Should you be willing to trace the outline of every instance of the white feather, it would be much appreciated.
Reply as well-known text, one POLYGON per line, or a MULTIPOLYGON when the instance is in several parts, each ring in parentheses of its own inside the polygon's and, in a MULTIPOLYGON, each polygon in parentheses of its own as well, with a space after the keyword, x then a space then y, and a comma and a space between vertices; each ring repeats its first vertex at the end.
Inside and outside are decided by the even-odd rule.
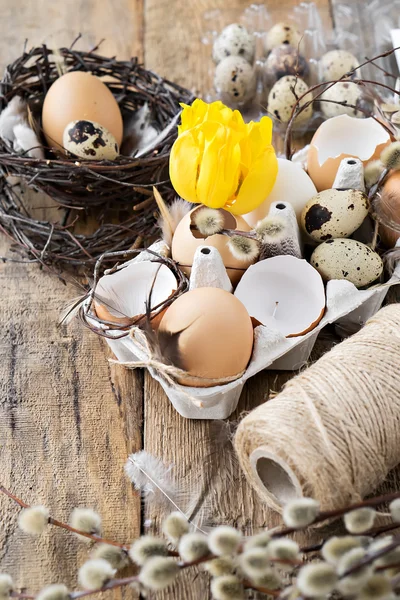
POLYGON ((137 491, 140 491, 145 498, 150 497, 154 500, 155 499, 161 504, 171 500, 179 493, 179 491, 172 475, 172 465, 167 467, 161 460, 147 452, 143 450, 129 456, 125 466, 125 471, 137 491))
POLYGON ((159 459, 145 451, 141 451, 131 455, 125 466, 125 471, 137 490, 141 491, 146 501, 151 502, 158 508, 163 510, 167 509, 171 510, 171 505, 185 516, 194 527, 203 533, 207 533, 210 528, 210 519, 218 511, 217 500, 230 492, 241 478, 240 471, 235 455, 232 442, 233 432, 237 424, 232 422, 212 421, 209 425, 209 440, 213 450, 204 452, 199 447, 199 452, 202 456, 202 472, 200 476, 197 468, 190 469, 188 474, 178 483, 175 479, 172 465, 167 466, 159 459), (220 476, 224 471, 224 477, 220 476))
POLYGON ((180 198, 176 198, 170 205, 166 207, 168 211, 168 219, 166 219, 161 215, 158 221, 158 225, 162 232, 162 238, 167 245, 171 247, 173 235, 179 223, 184 217, 187 214, 192 210, 193 206, 192 204, 180 198))
POLYGON ((19 123, 14 128, 14 135, 15 137, 13 146, 15 152, 23 152, 27 153, 29 157, 39 159, 44 159, 44 150, 38 138, 33 130, 29 126, 27 123, 19 123))
POLYGON ((13 142, 15 138, 14 130, 15 126, 24 122, 27 118, 27 103, 19 96, 14 96, 5 109, 0 114, 0 138, 13 142))
MULTIPOLYGON (((188 504, 192 504, 190 501, 193 495, 189 494, 178 485, 173 476, 172 469, 172 465, 167 467, 162 461, 144 450, 130 455, 125 465, 125 472, 133 484, 136 490, 141 492, 143 498, 156 504, 156 506, 162 509, 171 509, 171 505, 178 511, 187 518, 191 508, 188 504)), ((190 522, 200 531, 205 532, 192 521, 190 522)))
POLYGON ((76 316, 87 298, 87 294, 75 298, 68 303, 64 308, 60 316, 59 324, 67 324, 71 323, 76 316))
POLYGON ((144 146, 143 145, 135 156, 140 157, 150 152, 154 148, 160 144, 170 133, 176 126, 180 117, 180 113, 178 113, 164 129, 155 137, 154 137, 150 143, 144 146))

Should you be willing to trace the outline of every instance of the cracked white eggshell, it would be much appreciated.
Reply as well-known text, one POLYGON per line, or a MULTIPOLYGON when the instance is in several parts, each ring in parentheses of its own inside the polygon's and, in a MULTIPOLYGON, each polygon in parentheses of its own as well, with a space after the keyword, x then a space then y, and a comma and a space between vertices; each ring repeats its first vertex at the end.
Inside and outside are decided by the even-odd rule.
POLYGON ((324 315, 326 302, 324 285, 321 277, 317 270, 304 259, 299 259, 289 255, 282 255, 260 261, 248 269, 242 278, 235 291, 235 296, 243 303, 250 315, 263 325, 271 329, 280 331, 285 337, 295 337, 303 335, 312 330, 319 322, 324 315))
POLYGON ((149 297, 150 290, 154 280, 151 305, 152 309, 169 298, 177 288, 177 281, 172 271, 165 265, 156 262, 144 261, 142 262, 130 262, 128 266, 108 275, 101 277, 96 287, 94 303, 95 311, 98 317, 103 320, 120 325, 129 325, 132 318, 144 315, 146 311, 145 304, 149 297))
POLYGON ((372 118, 360 119, 345 115, 341 115, 327 120, 321 124, 314 135, 309 147, 307 159, 307 170, 318 191, 332 188, 338 169, 342 160, 349 157, 359 158, 364 164, 372 160, 378 159, 384 147, 391 142, 389 133, 376 121, 372 118))
POLYGON ((317 190, 311 179, 299 164, 293 162, 282 158, 278 158, 278 174, 273 188, 270 194, 262 204, 250 213, 243 215, 244 220, 252 227, 253 227, 268 214, 271 204, 275 202, 289 202, 294 208, 298 220, 300 223, 301 212, 308 201, 317 194, 317 190))

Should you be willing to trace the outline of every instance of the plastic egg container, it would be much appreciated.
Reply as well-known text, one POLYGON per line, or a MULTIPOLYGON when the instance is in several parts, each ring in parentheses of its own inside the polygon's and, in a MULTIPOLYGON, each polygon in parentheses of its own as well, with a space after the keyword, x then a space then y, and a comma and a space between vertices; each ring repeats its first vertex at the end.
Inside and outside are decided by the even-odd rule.
MULTIPOLYGON (((357 3, 345 3, 333 0, 332 7, 335 32, 331 28, 332 16, 312 2, 303 2, 289 11, 275 8, 272 15, 265 4, 251 4, 240 14, 233 10, 216 10, 205 13, 203 17, 203 59, 207 69, 207 82, 202 94, 206 101, 220 100, 232 108, 240 109, 246 120, 256 120, 267 114, 274 119, 278 132, 285 127, 290 117, 295 100, 292 87, 295 83, 297 96, 305 93, 309 87, 339 78, 362 62, 367 53, 371 57, 393 46, 387 20, 389 12, 393 26, 397 26, 396 12, 392 5, 400 5, 400 1, 379 3, 371 1, 366 9, 359 7, 357 3), (384 30, 385 42, 383 47, 377 27, 372 39, 364 40, 366 12, 370 23, 375 23, 375 13, 384 30)), ((372 110, 373 102, 366 92, 354 83, 348 81, 334 85, 323 94, 326 102, 316 103, 300 114, 295 124, 295 131, 315 130, 322 120, 342 114, 362 118, 366 111, 372 110)), ((367 65, 359 74, 373 80, 382 81, 385 75, 376 68, 367 65)), ((388 94, 383 92, 384 102, 394 101, 388 94)), ((389 61, 393 67, 394 56, 389 61)))

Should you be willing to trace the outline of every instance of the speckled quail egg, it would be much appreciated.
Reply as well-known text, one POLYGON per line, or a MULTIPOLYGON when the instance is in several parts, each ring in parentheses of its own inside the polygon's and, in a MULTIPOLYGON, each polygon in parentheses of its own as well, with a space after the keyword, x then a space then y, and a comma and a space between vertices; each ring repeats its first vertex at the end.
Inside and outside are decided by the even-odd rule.
POLYGON ((221 99, 224 103, 229 105, 236 104, 245 104, 255 96, 257 80, 255 72, 253 68, 245 59, 238 56, 229 56, 221 61, 216 67, 214 81, 215 88, 221 99))
POLYGON ((232 24, 225 27, 214 43, 213 48, 213 61, 217 64, 225 58, 229 56, 239 56, 245 59, 252 64, 254 60, 255 52, 255 39, 253 35, 249 33, 243 25, 237 24, 232 24))
POLYGON ((335 238, 342 238, 350 236, 362 223, 368 214, 368 209, 369 205, 367 196, 361 190, 344 190, 328 189, 319 193, 308 201, 303 210, 301 216, 301 223, 303 228, 310 237, 319 242, 335 238))
POLYGON ((114 160, 119 154, 119 149, 115 137, 106 129, 98 123, 87 120, 78 120, 70 123, 66 126, 63 136, 63 145, 66 150, 83 159, 90 160, 114 160))
POLYGON ((320 61, 320 65, 322 73, 322 77, 324 81, 333 81, 339 79, 344 75, 351 71, 359 65, 359 60, 350 52, 343 50, 332 50, 323 55, 320 61))
POLYGON ((288 45, 281 45, 272 49, 265 63, 265 73, 269 81, 276 81, 287 75, 297 75, 304 78, 309 72, 308 64, 305 58, 299 54, 297 49, 288 45))
POLYGON ((317 269, 324 280, 328 281, 334 279, 344 279, 351 282, 357 287, 365 287, 378 279, 383 271, 383 262, 379 255, 364 244, 352 239, 339 239, 341 238, 327 241, 317 247, 314 251, 311 257, 311 264, 317 269))
POLYGON ((331 118, 342 114, 346 114, 353 117, 360 118, 364 118, 364 113, 358 109, 361 105, 363 101, 361 88, 357 84, 347 81, 343 82, 339 82, 326 90, 321 96, 321 101, 320 106, 322 112, 326 118, 331 118), (339 102, 348 105, 338 104, 339 102), (330 102, 325 102, 322 100, 327 100, 330 102))
MULTIPOLYGON (((268 97, 268 112, 284 124, 289 121, 294 106, 298 98, 310 89, 303 80, 294 76, 285 76, 276 82, 272 88, 268 97)), ((311 105, 300 113, 296 119, 296 123, 305 122, 311 118, 313 110, 311 105)), ((302 106, 311 99, 311 95, 304 97, 300 102, 300 106, 302 106)))
POLYGON ((266 38, 266 50, 269 51, 273 48, 279 46, 283 44, 292 46, 297 48, 301 39, 301 35, 295 26, 284 22, 280 22, 273 26, 268 32, 266 38))

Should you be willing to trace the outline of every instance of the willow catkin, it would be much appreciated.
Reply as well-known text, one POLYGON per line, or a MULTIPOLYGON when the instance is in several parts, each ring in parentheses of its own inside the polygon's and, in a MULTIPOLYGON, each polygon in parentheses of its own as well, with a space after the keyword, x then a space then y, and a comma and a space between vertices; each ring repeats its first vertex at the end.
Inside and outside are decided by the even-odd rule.
POLYGON ((289 500, 302 495, 312 497, 319 501, 323 510, 335 509, 359 500, 374 490, 400 461, 400 305, 393 304, 379 311, 360 332, 336 346, 313 365, 290 381, 279 395, 252 411, 239 425, 235 439, 235 446, 242 467, 250 483, 270 507, 280 512, 283 505, 289 500))

